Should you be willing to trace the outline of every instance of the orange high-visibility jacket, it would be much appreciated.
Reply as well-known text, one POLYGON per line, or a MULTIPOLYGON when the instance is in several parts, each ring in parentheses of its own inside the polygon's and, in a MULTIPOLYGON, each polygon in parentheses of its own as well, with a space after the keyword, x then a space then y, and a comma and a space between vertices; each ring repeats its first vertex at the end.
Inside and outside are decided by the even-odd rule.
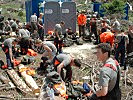
POLYGON ((108 41, 111 45, 112 47, 114 43, 114 34, 111 32, 105 32, 100 35, 100 41, 103 43, 107 43, 108 41))
POLYGON ((77 22, 78 20, 78 25, 86 25, 87 21, 87 19, 86 15, 82 14, 80 14, 79 13, 78 18, 77 22))

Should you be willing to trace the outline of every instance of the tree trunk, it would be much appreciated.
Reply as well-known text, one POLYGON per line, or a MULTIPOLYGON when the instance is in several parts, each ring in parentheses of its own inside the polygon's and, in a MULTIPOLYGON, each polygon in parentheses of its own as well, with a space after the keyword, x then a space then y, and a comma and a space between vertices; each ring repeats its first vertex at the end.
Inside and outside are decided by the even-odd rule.
POLYGON ((32 91, 25 83, 18 75, 15 71, 14 69, 10 69, 12 70, 7 70, 7 72, 10 77, 16 86, 21 90, 24 90, 21 92, 31 92, 32 91))
MULTIPOLYGON (((25 72, 27 71, 23 71, 22 73, 21 71, 21 75, 24 79, 28 86, 32 88, 33 92, 35 95, 39 95, 40 91, 39 87, 38 86, 32 77, 32 76, 29 75, 25 72)), ((19 71, 20 69, 26 67, 22 64, 19 65, 19 71)))
POLYGON ((0 75, 0 80, 4 83, 6 84, 10 84, 11 87, 15 87, 13 83, 7 78, 1 74, 0 75))

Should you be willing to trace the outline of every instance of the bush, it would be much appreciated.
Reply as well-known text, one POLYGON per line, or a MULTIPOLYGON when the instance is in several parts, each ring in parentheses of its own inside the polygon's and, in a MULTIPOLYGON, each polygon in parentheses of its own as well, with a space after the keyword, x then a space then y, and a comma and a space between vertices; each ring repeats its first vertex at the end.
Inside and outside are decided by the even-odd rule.
POLYGON ((104 11, 104 14, 107 15, 118 14, 123 15, 124 14, 125 2, 124 2, 121 0, 113 0, 112 2, 108 3, 106 3, 102 4, 101 9, 105 10, 104 11))

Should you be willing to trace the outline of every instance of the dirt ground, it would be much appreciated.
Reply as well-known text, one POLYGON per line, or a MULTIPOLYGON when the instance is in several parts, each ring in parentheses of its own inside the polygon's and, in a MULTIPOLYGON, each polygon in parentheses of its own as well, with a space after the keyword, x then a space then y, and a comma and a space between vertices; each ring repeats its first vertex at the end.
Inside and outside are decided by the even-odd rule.
MULTIPOLYGON (((84 45, 79 45, 81 46, 74 45, 70 47, 65 48, 64 51, 65 52, 71 53, 72 54, 76 57, 82 60, 84 64, 83 63, 82 68, 86 67, 87 69, 88 64, 90 66, 94 66, 98 71, 101 65, 101 63, 97 61, 95 54, 93 54, 94 50, 94 49, 91 48, 95 46, 94 45, 89 43, 85 43, 84 45), (87 63, 87 66, 86 65, 87 63)), ((122 72, 121 82, 120 80, 120 85, 122 93, 122 100, 133 100, 133 83, 129 83, 129 79, 127 82, 126 86, 125 87, 124 78, 124 72, 123 74, 122 72)), ((84 80, 83 77, 86 76, 87 76, 91 73, 86 73, 89 71, 74 69, 74 72, 76 73, 73 73, 74 79, 78 79, 82 81, 88 82, 88 80, 84 80)), ((127 76, 130 75, 130 78, 132 82, 133 82, 133 68, 131 67, 128 68, 127 76)), ((123 70, 121 71, 123 72, 123 70)))
MULTIPOLYGON (((73 46, 69 47, 64 47, 63 50, 65 53, 69 53, 76 57, 77 58, 81 59, 83 64, 82 63, 82 68, 80 70, 74 67, 73 68, 73 80, 79 80, 83 82, 89 82, 89 79, 85 79, 84 77, 90 76, 90 75, 92 71, 92 67, 93 68, 97 69, 95 71, 100 69, 100 67, 102 64, 96 60, 96 56, 93 54, 94 50, 90 48, 94 47, 94 45, 90 43, 85 43, 82 45, 78 45, 74 44, 73 46)), ((27 100, 28 97, 28 100, 35 100, 38 98, 32 94, 28 94, 28 95, 26 94, 24 95, 19 91, 15 89, 2 89, 2 91, 0 86, 0 97, 3 96, 9 97, 10 98, 6 98, 2 100, 9 100, 13 99, 18 100, 27 100)), ((133 100, 133 86, 132 82, 131 84, 129 84, 127 82, 127 86, 125 88, 124 77, 122 77, 121 80, 120 87, 121 85, 122 95, 122 100, 133 100), (132 97, 132 98, 126 98, 128 97, 132 97)), ((39 67, 40 59, 40 53, 36 58, 36 62, 33 64, 28 65, 28 66, 37 69, 35 68, 39 67)), ((36 74, 34 77, 34 79, 38 85, 40 87, 41 87, 43 78, 40 77, 36 74)), ((133 83, 133 68, 129 68, 128 74, 132 75, 130 77, 130 78, 133 83)), ((5 62, 5 55, 4 55, 2 50, 0 50, 0 58, 4 60, 5 62)), ((0 81, 0 85, 2 84, 0 81)), ((5 70, 0 70, 3 71, 5 70)))

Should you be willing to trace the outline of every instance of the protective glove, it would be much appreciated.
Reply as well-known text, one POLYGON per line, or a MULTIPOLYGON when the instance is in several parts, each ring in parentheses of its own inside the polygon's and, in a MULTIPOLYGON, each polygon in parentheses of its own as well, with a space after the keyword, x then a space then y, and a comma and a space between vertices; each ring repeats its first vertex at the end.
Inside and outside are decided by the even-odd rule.
POLYGON ((87 96, 88 100, 98 100, 98 98, 96 94, 93 94, 89 97, 88 98, 87 96))

